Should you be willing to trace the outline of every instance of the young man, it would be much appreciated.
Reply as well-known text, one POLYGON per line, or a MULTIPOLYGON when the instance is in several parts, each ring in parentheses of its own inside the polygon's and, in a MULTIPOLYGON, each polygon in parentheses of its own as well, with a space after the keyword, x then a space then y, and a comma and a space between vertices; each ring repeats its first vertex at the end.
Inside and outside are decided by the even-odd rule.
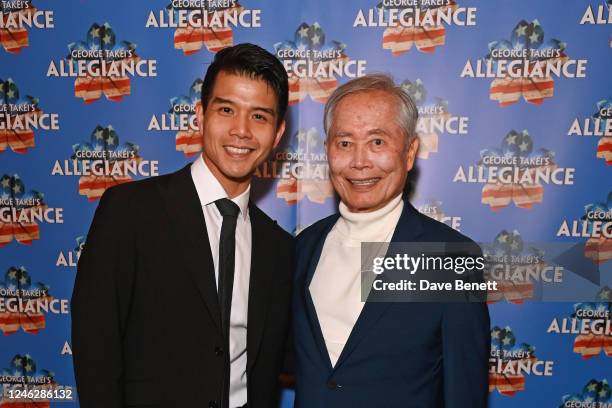
POLYGON ((196 111, 204 152, 196 161, 175 173, 110 188, 102 197, 87 237, 86 246, 80 258, 72 301, 72 345, 78 393, 81 408, 138 406, 234 408, 238 407, 267 408, 276 406, 277 384, 288 327, 293 248, 292 238, 249 200, 251 176, 280 140, 285 128, 284 116, 288 101, 288 79, 282 64, 271 54, 256 45, 241 44, 220 51, 207 71, 202 88, 202 103, 196 111))

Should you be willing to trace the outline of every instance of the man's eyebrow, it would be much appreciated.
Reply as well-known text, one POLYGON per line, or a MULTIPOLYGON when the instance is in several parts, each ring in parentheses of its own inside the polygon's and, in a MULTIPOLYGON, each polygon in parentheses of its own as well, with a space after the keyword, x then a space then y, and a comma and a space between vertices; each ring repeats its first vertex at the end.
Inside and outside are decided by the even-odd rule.
POLYGON ((335 131, 337 132, 332 132, 332 136, 335 137, 348 137, 352 136, 352 134, 351 132, 343 131, 335 131))
POLYGON ((380 128, 373 128, 375 129, 368 130, 367 134, 370 135, 386 135, 387 133, 386 131, 380 128))
POLYGON ((275 115, 276 117, 276 110, 272 108, 264 107, 254 107, 253 110, 262 111, 267 113, 274 117, 275 115))
POLYGON ((233 101, 223 98, 217 96, 216 98, 215 96, 211 102, 212 103, 219 103, 224 104, 222 103, 234 105, 235 104, 233 101))

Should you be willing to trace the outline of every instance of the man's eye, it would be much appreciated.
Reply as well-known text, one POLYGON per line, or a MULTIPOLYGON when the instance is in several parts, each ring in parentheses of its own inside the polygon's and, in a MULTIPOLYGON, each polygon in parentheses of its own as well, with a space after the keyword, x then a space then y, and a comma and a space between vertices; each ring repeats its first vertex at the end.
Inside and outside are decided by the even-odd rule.
POLYGON ((229 107, 221 107, 220 110, 222 113, 228 114, 232 113, 232 109, 229 107))
POLYGON ((266 117, 264 115, 260 114, 254 114, 253 116, 255 120, 261 121, 265 121, 266 119, 266 117))
POLYGON ((379 146, 383 145, 384 143, 383 139, 381 139, 377 138, 379 139, 374 139, 373 142, 374 145, 379 146))
POLYGON ((339 143, 340 147, 346 148, 350 146, 351 142, 347 141, 340 141, 339 143))

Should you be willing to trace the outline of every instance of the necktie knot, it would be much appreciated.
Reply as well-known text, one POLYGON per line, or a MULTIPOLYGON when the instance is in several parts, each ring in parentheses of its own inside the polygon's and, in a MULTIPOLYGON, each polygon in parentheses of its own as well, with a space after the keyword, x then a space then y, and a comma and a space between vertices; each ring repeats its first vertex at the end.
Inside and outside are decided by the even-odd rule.
POLYGON ((215 205, 216 205, 219 211, 224 218, 227 216, 237 218, 240 211, 240 207, 228 198, 224 198, 215 201, 215 205))

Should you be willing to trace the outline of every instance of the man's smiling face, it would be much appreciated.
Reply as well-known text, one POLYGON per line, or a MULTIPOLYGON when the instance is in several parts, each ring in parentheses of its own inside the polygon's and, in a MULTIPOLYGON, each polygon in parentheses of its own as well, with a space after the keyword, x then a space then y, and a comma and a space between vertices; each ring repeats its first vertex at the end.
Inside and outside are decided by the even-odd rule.
POLYGON ((409 142, 397 119, 399 114, 395 97, 390 93, 383 91, 366 91, 347 95, 338 102, 334 109, 327 142, 327 150, 331 181, 342 202, 353 212, 370 212, 381 208, 403 191, 408 172, 413 166, 418 147, 418 139, 414 138, 409 142))
POLYGON ((272 89, 262 80, 219 71, 206 107, 198 106, 197 114, 203 145, 203 158, 211 171, 227 191, 232 190, 233 186, 247 184, 257 167, 267 158, 271 151, 278 143, 284 131, 284 121, 278 122, 277 97, 272 89))

